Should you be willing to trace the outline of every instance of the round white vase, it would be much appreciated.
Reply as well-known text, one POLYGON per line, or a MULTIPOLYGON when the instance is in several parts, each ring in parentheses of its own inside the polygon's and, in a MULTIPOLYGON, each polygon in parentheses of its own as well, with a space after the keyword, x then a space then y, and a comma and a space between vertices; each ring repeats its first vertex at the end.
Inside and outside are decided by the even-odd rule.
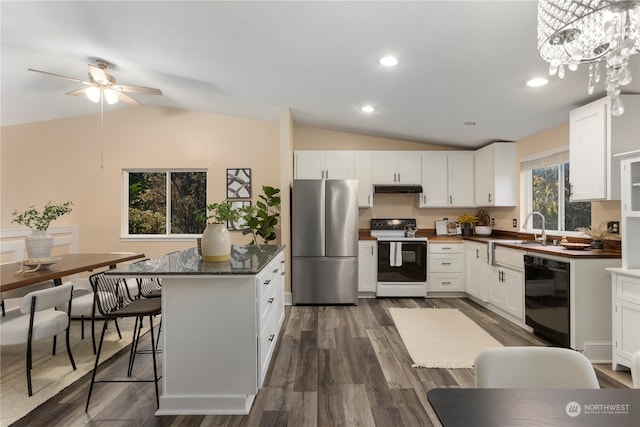
POLYGON ((219 224, 208 224, 202 235, 201 246, 202 257, 204 261, 211 262, 218 262, 230 260, 231 244, 230 235, 226 227, 226 224, 219 224))
POLYGON ((46 230, 33 230, 32 234, 25 236, 25 244, 28 258, 30 259, 50 257, 53 245, 53 236, 48 235, 46 230))

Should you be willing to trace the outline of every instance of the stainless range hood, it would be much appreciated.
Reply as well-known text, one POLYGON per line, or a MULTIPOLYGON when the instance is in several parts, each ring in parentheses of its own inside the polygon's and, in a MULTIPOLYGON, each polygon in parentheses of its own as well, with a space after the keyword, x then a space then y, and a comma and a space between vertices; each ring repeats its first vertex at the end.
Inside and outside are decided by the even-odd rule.
POLYGON ((384 193, 385 194, 397 194, 418 193, 422 193, 422 186, 418 185, 404 185, 394 184, 396 185, 390 184, 392 185, 374 185, 374 193, 380 194, 384 193))

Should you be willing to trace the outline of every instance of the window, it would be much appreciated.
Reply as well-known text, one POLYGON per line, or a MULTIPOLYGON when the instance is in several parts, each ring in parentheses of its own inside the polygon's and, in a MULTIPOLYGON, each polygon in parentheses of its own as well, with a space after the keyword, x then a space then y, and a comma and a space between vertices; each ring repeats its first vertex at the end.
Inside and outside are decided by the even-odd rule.
POLYGON ((201 234, 206 224, 206 220, 199 220, 199 213, 206 214, 206 198, 207 176, 206 171, 196 170, 147 170, 143 171, 125 171, 125 179, 127 200, 124 226, 126 236, 154 236, 175 237, 188 235, 201 234))
MULTIPOLYGON (((536 158, 523 161, 521 167, 526 185, 526 212, 539 211, 545 218, 545 230, 566 231, 573 232, 579 227, 588 227, 591 223, 591 202, 570 202, 570 195, 568 151, 562 150, 557 152, 549 153, 536 158)), ((538 216, 534 216, 527 225, 529 229, 541 229, 541 220, 538 216)))

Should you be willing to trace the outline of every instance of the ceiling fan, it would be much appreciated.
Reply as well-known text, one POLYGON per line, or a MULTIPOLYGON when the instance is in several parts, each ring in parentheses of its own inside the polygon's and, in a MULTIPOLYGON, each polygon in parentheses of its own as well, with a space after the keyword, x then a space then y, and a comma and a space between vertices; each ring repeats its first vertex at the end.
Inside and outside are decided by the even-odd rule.
POLYGON ((119 100, 135 106, 142 106, 141 102, 123 92, 147 94, 150 95, 163 95, 160 89, 142 86, 122 85, 116 84, 116 79, 113 75, 106 73, 109 63, 100 59, 96 59, 96 65, 88 64, 89 73, 88 71, 89 82, 58 74, 30 68, 27 70, 44 74, 63 78, 89 86, 87 88, 79 89, 68 92, 65 94, 74 96, 81 95, 85 95, 94 102, 98 102, 104 99, 109 105, 118 102, 119 100))

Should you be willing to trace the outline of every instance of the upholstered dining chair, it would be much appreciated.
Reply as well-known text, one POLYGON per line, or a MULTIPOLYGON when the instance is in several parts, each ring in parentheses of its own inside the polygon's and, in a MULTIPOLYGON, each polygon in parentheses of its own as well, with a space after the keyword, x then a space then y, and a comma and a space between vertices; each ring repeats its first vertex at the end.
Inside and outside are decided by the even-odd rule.
POLYGON ((33 396, 31 375, 32 365, 32 342, 53 337, 53 355, 55 355, 56 347, 56 336, 64 331, 66 335, 66 349, 72 368, 76 371, 76 365, 70 348, 69 339, 70 316, 73 287, 70 282, 59 286, 30 292, 23 297, 20 305, 19 312, 0 320, 0 336, 2 345, 27 344, 26 359, 26 368, 28 395, 33 396), (66 307, 66 310, 57 310, 56 307, 66 307))
POLYGON ((582 354, 571 349, 554 347, 524 346, 526 347, 508 347, 488 349, 480 353, 475 360, 475 383, 477 388, 580 388, 595 389, 600 388, 595 371, 590 361, 582 354))
POLYGON ((98 382, 155 382, 156 403, 159 408, 159 398, 158 381, 162 378, 158 376, 155 341, 153 326, 153 317, 161 313, 161 298, 146 298, 134 299, 129 292, 126 281, 112 276, 106 276, 103 272, 91 275, 89 279, 95 294, 101 297, 96 299, 98 311, 105 318, 99 343, 86 404, 85 411, 88 411, 94 384, 98 382), (138 342, 140 337, 139 328, 142 328, 142 321, 144 317, 148 317, 150 328, 151 347, 150 352, 153 359, 153 369, 154 375, 153 379, 104 380, 96 381, 96 376, 99 366, 99 361, 105 334, 109 321, 126 317, 134 317, 135 321, 130 354, 128 375, 130 378, 136 352, 144 352, 138 350, 138 342))

